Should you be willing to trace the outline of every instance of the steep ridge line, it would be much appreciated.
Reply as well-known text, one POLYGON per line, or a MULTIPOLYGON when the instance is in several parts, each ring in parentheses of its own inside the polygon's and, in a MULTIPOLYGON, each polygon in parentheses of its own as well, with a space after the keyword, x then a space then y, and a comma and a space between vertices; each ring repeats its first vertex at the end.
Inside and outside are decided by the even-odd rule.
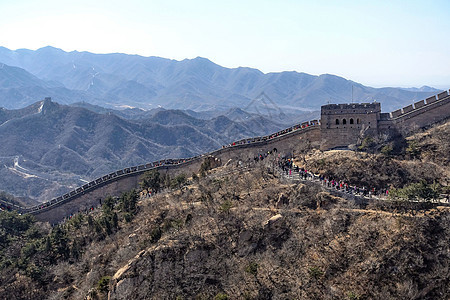
POLYGON ((63 195, 41 204, 30 207, 23 207, 0 199, 0 203, 9 208, 17 210, 22 213, 26 213, 35 214, 50 210, 55 207, 71 201, 79 196, 84 195, 112 182, 120 180, 127 177, 139 175, 151 170, 182 168, 194 163, 209 156, 216 156, 229 151, 235 151, 236 149, 251 148, 260 146, 279 141, 309 130, 313 128, 318 129, 320 124, 318 120, 313 120, 308 122, 304 122, 266 136, 243 139, 232 143, 214 151, 189 158, 179 159, 167 159, 141 165, 130 167, 116 171, 98 178, 63 195))

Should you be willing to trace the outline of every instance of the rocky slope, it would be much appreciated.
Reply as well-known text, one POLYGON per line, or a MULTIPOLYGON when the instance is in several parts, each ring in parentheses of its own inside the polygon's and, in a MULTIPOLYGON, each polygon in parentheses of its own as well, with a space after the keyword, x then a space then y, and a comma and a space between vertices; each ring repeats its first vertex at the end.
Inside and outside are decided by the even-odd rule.
MULTIPOLYGON (((102 208, 85 215, 76 216, 66 223, 51 230, 44 226, 25 228, 0 253, 2 258, 1 265, 0 297, 11 299, 62 299, 236 299, 449 299, 449 262, 450 210, 442 207, 418 211, 397 212, 383 209, 375 203, 363 209, 321 190, 319 185, 287 184, 268 172, 265 165, 259 162, 250 169, 238 168, 234 164, 211 171, 208 177, 196 179, 183 188, 140 199, 135 211, 120 198, 117 205, 105 200, 102 208), (133 218, 126 217, 128 211, 133 211, 133 218)), ((4 215, 0 215, 0 221, 5 222, 4 215)))

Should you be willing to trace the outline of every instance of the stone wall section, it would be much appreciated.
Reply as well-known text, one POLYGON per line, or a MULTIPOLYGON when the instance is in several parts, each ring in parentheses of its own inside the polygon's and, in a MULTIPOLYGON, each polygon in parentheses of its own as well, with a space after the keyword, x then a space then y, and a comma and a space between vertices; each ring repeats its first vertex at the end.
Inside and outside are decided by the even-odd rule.
POLYGON ((76 213, 86 211, 93 207, 95 208, 101 205, 101 201, 105 199, 108 196, 120 196, 122 192, 130 190, 137 187, 138 183, 138 176, 129 176, 102 186, 68 201, 62 204, 40 210, 39 213, 34 214, 38 221, 48 222, 51 224, 56 224, 66 217, 76 213))
POLYGON ((428 97, 425 104, 423 100, 419 102, 415 103, 415 109, 411 110, 402 109, 404 113, 392 119, 392 123, 399 131, 405 133, 420 128, 426 127, 446 119, 450 116, 450 97, 447 92, 443 92, 436 97, 428 97))
POLYGON ((421 100, 421 101, 414 103, 414 108, 417 109, 425 105, 425 104, 424 100, 421 100))

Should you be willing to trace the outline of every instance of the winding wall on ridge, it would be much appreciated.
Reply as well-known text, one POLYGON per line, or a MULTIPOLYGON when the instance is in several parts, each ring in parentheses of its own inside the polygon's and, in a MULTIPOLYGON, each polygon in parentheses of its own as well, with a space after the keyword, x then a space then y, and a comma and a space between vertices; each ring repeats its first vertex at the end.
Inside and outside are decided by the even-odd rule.
MULTIPOLYGON (((225 162, 231 159, 236 161, 241 160, 251 159, 257 155, 277 148, 279 154, 288 154, 294 149, 306 143, 324 150, 352 142, 358 135, 360 131, 359 126, 338 127, 314 120, 296 125, 268 136, 244 139, 218 150, 191 158, 171 160, 171 159, 123 169, 96 179, 64 195, 42 204, 28 208, 20 207, 0 200, 0 204, 22 212, 33 214, 40 221, 46 221, 55 224, 70 215, 100 205, 100 200, 108 196, 119 196, 125 191, 138 188, 140 177, 147 171, 156 169, 162 174, 168 174, 172 176, 182 173, 189 175, 198 172, 205 159, 209 157, 213 157, 225 162), (352 137, 352 141, 348 140, 350 135, 352 137)), ((378 121, 377 126, 378 133, 395 129, 406 131, 419 127, 424 127, 443 120, 450 115, 450 94, 446 91, 437 95, 418 102, 388 114, 381 114, 376 112, 378 121)), ((332 118, 347 117, 356 111, 349 105, 345 105, 350 107, 342 115, 334 114, 332 118)), ((355 120, 359 117, 355 115, 355 120)))
POLYGON ((65 195, 41 205, 30 208, 22 208, 22 212, 35 215, 37 220, 48 222, 52 224, 57 223, 69 215, 95 207, 100 204, 100 200, 108 196, 119 196, 124 192, 138 187, 140 178, 145 172, 155 169, 159 171, 162 175, 167 174, 174 176, 181 173, 189 175, 193 173, 198 173, 201 165, 207 157, 212 157, 222 161, 252 159, 258 154, 267 152, 277 148, 278 153, 283 155, 290 153, 291 149, 307 141, 313 143, 318 143, 320 140, 320 129, 317 123, 311 125, 304 122, 303 127, 276 136, 265 139, 261 138, 243 140, 243 143, 220 149, 209 153, 184 160, 176 164, 166 164, 157 166, 150 164, 127 168, 104 176, 94 181, 93 185, 86 184, 65 195))

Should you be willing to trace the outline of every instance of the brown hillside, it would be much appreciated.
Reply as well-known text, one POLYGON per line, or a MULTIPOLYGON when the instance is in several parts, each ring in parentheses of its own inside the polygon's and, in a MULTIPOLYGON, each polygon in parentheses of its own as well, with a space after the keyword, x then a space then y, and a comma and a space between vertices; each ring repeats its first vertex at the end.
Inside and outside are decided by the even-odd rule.
MULTIPOLYGON (((19 261, 8 266, 3 255, 0 291, 0 297, 6 299, 62 299, 106 299, 109 292, 110 299, 321 299, 446 299, 450 296, 449 283, 449 239, 450 217, 448 209, 432 209, 416 215, 359 209, 339 198, 322 191, 319 186, 299 184, 283 184, 260 164, 248 171, 231 166, 217 170, 218 174, 200 180, 177 191, 141 199, 135 218, 131 222, 119 221, 119 228, 108 234, 96 227, 105 215, 104 209, 95 211, 85 218, 74 218, 60 227, 67 235, 66 242, 70 250, 67 257, 55 256, 56 260, 45 263, 47 255, 39 249, 47 247, 36 242, 35 254, 26 256, 29 252, 19 251, 19 261), (74 245, 80 245, 81 251, 77 256, 74 245)), ((28 230, 21 240, 22 249, 29 248, 30 234, 28 230)), ((16 250, 13 243, 8 253, 13 256, 16 250)), ((120 211, 115 209, 122 221, 120 211)))
MULTIPOLYGON (((423 161, 430 161, 435 163, 446 167, 450 167, 450 120, 442 124, 434 127, 428 130, 421 132, 415 134, 407 138, 407 142, 416 142, 418 150, 419 158, 423 161)), ((446 175, 448 177, 448 169, 446 175)))
MULTIPOLYGON (((116 200, 105 196, 102 207, 86 213, 76 215, 61 225, 52 228, 47 224, 33 222, 30 217, 7 212, 0 212, 0 299, 450 299, 450 210, 447 206, 418 210, 400 203, 372 202, 363 208, 330 194, 319 184, 309 182, 292 183, 273 174, 274 155, 263 160, 250 166, 233 161, 222 167, 207 172, 207 177, 195 178, 185 185, 183 176, 171 180, 161 176, 160 184, 172 188, 151 197, 128 193, 116 200), (133 199, 140 199, 136 207, 133 199)), ((397 187, 424 179, 429 182, 438 181, 443 185, 449 184, 448 162, 445 156, 448 146, 444 140, 449 127, 445 124, 407 138, 409 150, 395 155, 342 151, 312 152, 298 156, 296 163, 317 172, 359 184, 397 187)))

